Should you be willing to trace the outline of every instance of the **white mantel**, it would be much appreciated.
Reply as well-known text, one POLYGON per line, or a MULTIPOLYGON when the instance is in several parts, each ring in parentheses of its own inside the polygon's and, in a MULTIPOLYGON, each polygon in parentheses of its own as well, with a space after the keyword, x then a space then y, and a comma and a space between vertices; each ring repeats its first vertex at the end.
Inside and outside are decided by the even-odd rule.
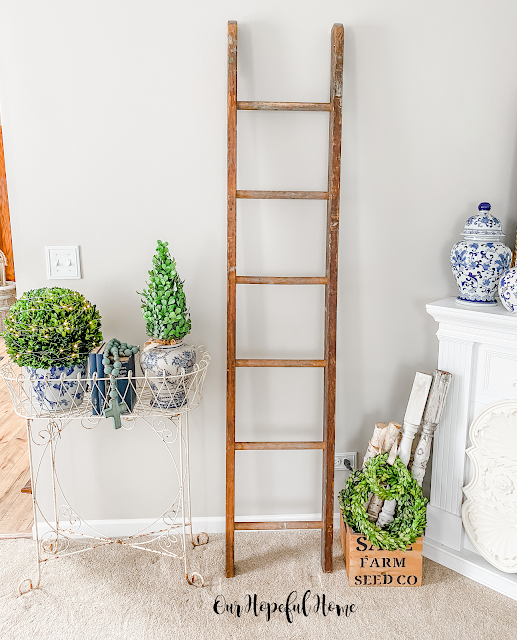
POLYGON ((466 535, 461 519, 462 489, 470 480, 471 469, 465 450, 469 446, 468 431, 473 420, 483 410, 495 403, 507 399, 517 399, 517 317, 511 315, 500 305, 489 307, 465 306, 457 303, 454 297, 426 305, 427 312, 440 324, 437 333, 439 341, 438 368, 452 373, 453 377, 443 416, 434 438, 431 493, 427 514, 428 523, 424 543, 424 555, 517 600, 517 574, 502 573, 480 556, 466 535))

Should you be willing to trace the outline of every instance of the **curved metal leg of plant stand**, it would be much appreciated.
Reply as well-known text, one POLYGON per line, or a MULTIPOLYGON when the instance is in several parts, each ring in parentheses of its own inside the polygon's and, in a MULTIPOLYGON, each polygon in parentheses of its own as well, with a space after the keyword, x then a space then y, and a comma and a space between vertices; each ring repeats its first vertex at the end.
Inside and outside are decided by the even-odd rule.
MULTIPOLYGON (((184 540, 186 540, 185 522, 188 522, 191 543, 194 547, 206 544, 210 541, 208 534, 201 532, 194 537, 192 530, 191 499, 190 474, 189 445, 189 422, 188 413, 183 415, 180 419, 184 420, 185 428, 184 442, 185 458, 185 475, 184 477, 182 468, 183 460, 183 442, 180 443, 180 472, 182 479, 181 489, 182 509, 184 532, 184 540), (186 490, 187 496, 185 501, 185 491, 183 479, 186 476, 187 482, 186 490), (187 512, 182 508, 186 502, 187 512), (205 540, 199 536, 207 536, 205 540)), ((189 584, 194 586, 205 587, 205 582, 203 577, 199 572, 194 572, 189 576, 186 563, 186 546, 185 549, 185 569, 186 579, 189 584), (200 579, 201 584, 196 583, 195 576, 200 579)))
MULTIPOLYGON (((192 525, 190 525, 190 532, 191 542, 194 547, 203 545, 209 543, 209 536, 205 532, 201 532, 197 534, 195 540, 192 531, 192 525), (202 537, 200 541, 200 536, 206 536, 206 541, 202 537)), ((202 587, 206 586, 203 576, 197 572, 193 572, 189 578, 189 574, 186 571, 186 576, 187 582, 191 585, 195 586, 202 587), (195 577, 196 575, 201 579, 201 584, 196 584, 195 577)))
POLYGON ((26 420, 29 457, 31 484, 33 509, 34 530, 36 541, 37 565, 38 575, 35 587, 31 578, 22 579, 18 586, 18 591, 21 596, 31 591, 39 588, 41 580, 41 561, 39 545, 39 541, 37 521, 36 494, 36 489, 33 476, 33 465, 31 441, 32 434, 31 431, 31 419, 26 420), (28 588, 22 589, 22 586, 26 583, 28 583, 28 588))
POLYGON ((201 546, 207 544, 210 540, 209 535, 205 532, 201 532, 197 534, 196 535, 194 539, 194 533, 193 535, 191 531, 191 542, 194 547, 199 546, 201 546), (206 536, 205 540, 202 536, 206 536))

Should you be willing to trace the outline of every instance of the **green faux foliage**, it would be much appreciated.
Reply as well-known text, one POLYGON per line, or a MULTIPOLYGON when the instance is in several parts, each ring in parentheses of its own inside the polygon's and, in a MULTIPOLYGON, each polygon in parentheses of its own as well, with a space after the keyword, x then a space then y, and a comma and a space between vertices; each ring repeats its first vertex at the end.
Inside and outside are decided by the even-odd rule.
POLYGON ((86 300, 82 294, 65 288, 54 287, 37 289, 25 292, 17 302, 13 304, 6 318, 4 335, 7 351, 13 361, 19 365, 45 369, 57 366, 69 366, 82 363, 93 348, 99 345, 102 339, 100 316, 95 306, 86 300))
POLYGON ((367 463, 364 469, 354 471, 348 479, 344 488, 339 495, 339 502, 344 519, 354 531, 364 534, 372 544, 381 549, 405 551, 406 547, 414 543, 423 533, 426 523, 426 507, 428 500, 423 496, 421 488, 398 456, 392 466, 387 464, 388 453, 372 457, 367 463), (372 493, 385 500, 397 499, 397 507, 394 521, 382 529, 368 520, 367 509, 368 496, 372 493))
POLYGON ((186 305, 186 299, 183 290, 183 283, 176 270, 176 262, 170 255, 167 242, 158 241, 156 253, 153 259, 153 268, 149 273, 148 289, 142 292, 142 311, 146 324, 147 335, 152 338, 167 340, 179 340, 188 334, 191 329, 190 315, 186 305))

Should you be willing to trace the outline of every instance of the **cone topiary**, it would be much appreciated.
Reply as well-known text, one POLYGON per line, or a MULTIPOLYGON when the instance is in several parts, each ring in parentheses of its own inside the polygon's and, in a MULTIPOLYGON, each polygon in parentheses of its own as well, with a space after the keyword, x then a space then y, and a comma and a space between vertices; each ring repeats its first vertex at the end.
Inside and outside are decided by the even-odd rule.
POLYGON ((158 241, 155 255, 153 259, 153 268, 149 273, 148 288, 141 293, 142 299, 142 311, 146 324, 146 330, 149 337, 173 343, 180 340, 190 332, 191 328, 190 315, 186 305, 186 299, 183 290, 183 282, 177 273, 175 259, 171 258, 167 242, 158 241))

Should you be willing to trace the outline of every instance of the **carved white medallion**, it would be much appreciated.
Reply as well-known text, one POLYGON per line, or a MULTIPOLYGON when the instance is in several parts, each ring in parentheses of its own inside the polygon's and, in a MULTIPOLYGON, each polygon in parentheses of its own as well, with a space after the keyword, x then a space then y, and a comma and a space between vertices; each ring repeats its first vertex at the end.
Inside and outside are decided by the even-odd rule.
POLYGON ((462 506, 462 518, 465 529, 472 543, 483 557, 502 572, 517 573, 517 401, 505 401, 494 405, 483 412, 475 419, 470 428, 470 439, 473 445, 466 451, 473 465, 473 479, 463 490, 467 499, 462 506))

